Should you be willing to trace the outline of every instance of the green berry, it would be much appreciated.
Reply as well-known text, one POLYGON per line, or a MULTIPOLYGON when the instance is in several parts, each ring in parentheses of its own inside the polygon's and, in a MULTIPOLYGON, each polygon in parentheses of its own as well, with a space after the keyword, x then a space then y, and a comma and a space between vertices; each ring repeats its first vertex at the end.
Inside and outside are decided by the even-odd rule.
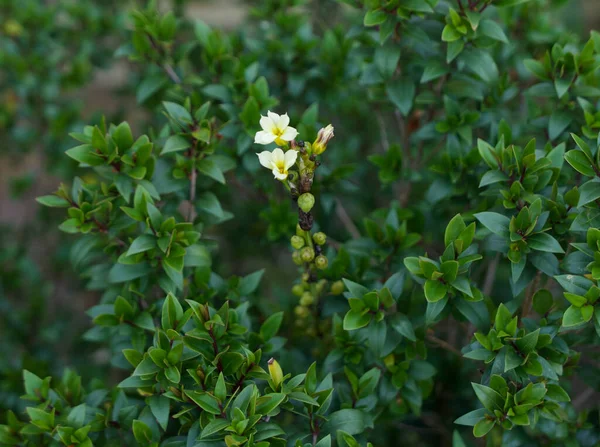
POLYGON ((307 317, 309 314, 310 313, 308 308, 303 306, 296 306, 294 310, 295 313, 298 317, 303 318, 307 317))
POLYGON ((303 306, 309 306, 314 303, 314 299, 313 295, 309 292, 304 292, 300 300, 300 305, 303 306))
POLYGON ((309 247, 305 247, 300 251, 300 255, 303 262, 312 262, 315 257, 315 252, 313 248, 309 247))
POLYGON ((305 242, 304 238, 296 235, 295 235, 291 237, 291 244, 294 249, 299 250, 304 247, 305 243, 305 242))
POLYGON ((345 288, 344 283, 341 281, 335 281, 331 286, 331 287, 330 291, 332 295, 339 295, 343 293, 345 288))
POLYGON ((303 212, 308 213, 310 212, 313 207, 315 203, 315 199, 313 195, 310 193, 303 193, 298 199, 298 205, 302 210, 303 212))
POLYGON ((302 265, 303 261, 300 251, 294 251, 292 255, 292 259, 294 263, 298 265, 302 265))
POLYGON ((292 287, 292 293, 297 296, 302 296, 304 292, 304 288, 301 284, 297 284, 292 287))
POLYGON ((326 242, 326 237, 325 233, 321 232, 318 232, 313 235, 313 241, 318 245, 324 245, 326 242))
POLYGON ((324 255, 320 255, 315 258, 315 264, 317 268, 322 270, 327 268, 328 266, 328 260, 324 255))

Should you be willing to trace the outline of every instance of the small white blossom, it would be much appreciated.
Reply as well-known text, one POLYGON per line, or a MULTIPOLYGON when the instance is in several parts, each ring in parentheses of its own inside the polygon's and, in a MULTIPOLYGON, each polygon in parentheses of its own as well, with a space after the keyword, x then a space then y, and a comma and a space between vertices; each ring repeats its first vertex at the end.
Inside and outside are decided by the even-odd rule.
POLYGON ((257 154, 260 164, 266 168, 272 170, 274 177, 280 180, 285 180, 288 175, 288 171, 295 163, 297 158, 298 152, 294 150, 290 150, 284 153, 280 148, 276 148, 272 152, 266 151, 257 154))
POLYGON ((268 111, 267 116, 262 116, 260 120, 260 124, 263 130, 256 133, 255 138, 255 143, 266 145, 275 142, 279 145, 283 145, 295 139, 298 134, 297 130, 289 125, 290 120, 287 114, 281 115, 268 111))

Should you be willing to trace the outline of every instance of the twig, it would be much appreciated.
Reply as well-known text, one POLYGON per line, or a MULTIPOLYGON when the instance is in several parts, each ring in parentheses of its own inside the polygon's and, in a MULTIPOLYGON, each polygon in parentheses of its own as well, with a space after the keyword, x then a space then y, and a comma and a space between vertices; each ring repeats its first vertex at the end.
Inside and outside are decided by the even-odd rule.
POLYGON ((339 218, 348 232, 351 234, 354 239, 360 238, 360 232, 356 226, 353 222, 339 199, 336 199, 336 213, 339 218))
POLYGON ((191 156, 192 160, 192 171, 190 177, 190 194, 188 215, 187 220, 192 222, 194 218, 194 203, 196 195, 197 178, 196 161, 196 149, 198 140, 194 140, 194 144, 192 150, 191 156))
MULTIPOLYGON (((165 71, 171 80, 176 84, 181 84, 181 79, 170 64, 166 62, 161 63, 163 64, 159 64, 165 71)), ((163 48, 156 42, 154 38, 151 34, 147 33, 147 36, 153 48, 158 52, 161 57, 166 58, 166 54, 163 48)))
POLYGON ((444 349, 457 355, 460 357, 464 356, 463 355, 458 349, 447 342, 438 338, 433 335, 428 334, 426 337, 429 341, 444 349))
POLYGON ((588 400, 596 394, 596 391, 592 388, 587 388, 587 389, 583 391, 583 392, 573 399, 572 404, 577 410, 581 410, 586 401, 588 400))
POLYGON ((542 271, 538 271, 528 290, 524 301, 522 307, 521 318, 526 318, 531 310, 533 297, 536 291, 537 286, 541 276, 542 271))
POLYGON ((484 295, 488 296, 491 294, 493 287, 497 269, 499 262, 500 254, 497 254, 495 258, 491 261, 487 270, 482 291, 484 295))
POLYGON ((377 110, 375 114, 376 117, 379 125, 380 130, 381 144, 384 150, 388 152, 390 145, 388 135, 386 129, 385 123, 381 114, 379 110, 377 110))

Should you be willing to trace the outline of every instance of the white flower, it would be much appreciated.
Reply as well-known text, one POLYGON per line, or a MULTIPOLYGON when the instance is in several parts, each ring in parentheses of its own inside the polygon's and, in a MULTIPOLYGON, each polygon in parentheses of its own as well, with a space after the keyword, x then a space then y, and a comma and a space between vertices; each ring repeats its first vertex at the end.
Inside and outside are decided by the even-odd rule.
POLYGON ((260 124, 263 130, 256 133, 255 138, 255 143, 266 145, 275 142, 279 145, 283 145, 295 139, 298 134, 297 130, 289 125, 290 120, 287 114, 281 115, 268 111, 267 116, 262 116, 260 120, 260 124))
POLYGON ((275 177, 280 180, 285 180, 288 175, 288 170, 295 164, 298 153, 294 150, 290 150, 284 153, 280 148, 276 148, 272 152, 266 151, 257 154, 261 165, 268 169, 272 170, 275 177))

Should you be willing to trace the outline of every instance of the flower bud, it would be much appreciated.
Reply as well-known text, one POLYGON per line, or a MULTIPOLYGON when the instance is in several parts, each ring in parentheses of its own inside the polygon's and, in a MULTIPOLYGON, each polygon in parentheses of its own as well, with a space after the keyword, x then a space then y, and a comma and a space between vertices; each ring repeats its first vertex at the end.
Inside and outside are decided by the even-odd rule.
POLYGON ((326 150, 328 142, 334 137, 334 127, 330 124, 324 128, 320 129, 318 133, 317 139, 315 141, 312 145, 312 153, 318 155, 322 154, 326 150))
POLYGON ((268 368, 271 379, 275 388, 278 388, 281 383, 283 379, 283 373, 281 368, 278 362, 272 357, 268 362, 268 368))
POLYGON ((301 284, 297 284, 292 287, 292 293, 297 296, 302 296, 302 295, 304 292, 304 288, 301 284))
POLYGON ((327 268, 328 266, 328 259, 324 255, 320 255, 315 258, 315 264, 317 268, 322 270, 327 268))
POLYGON ((331 286, 330 292, 334 295, 339 295, 343 293, 345 287, 343 282, 341 281, 335 281, 331 286))
POLYGON ((305 239, 300 236, 294 235, 293 237, 292 235, 290 242, 293 248, 297 250, 301 249, 305 244, 305 239))
POLYGON ((303 306, 309 306, 314 302, 314 298, 312 294, 309 292, 304 292, 300 300, 300 305, 303 306))
POLYGON ((298 205, 302 210, 305 213, 309 213, 313 207, 315 203, 315 199, 313 195, 310 193, 305 193, 301 195, 300 195, 298 199, 298 205))
POLYGON ((313 248, 309 247, 305 247, 300 251, 300 255, 303 262, 312 262, 315 257, 315 252, 313 248))
POLYGON ((302 274, 301 278, 303 282, 307 283, 309 281, 310 277, 309 273, 306 272, 302 274))
POLYGON ((294 251, 292 255, 292 258, 293 262, 297 265, 302 265, 303 262, 300 251, 294 251))
POLYGON ((325 233, 321 232, 318 232, 313 235, 313 240, 316 244, 321 246, 325 244, 326 242, 326 237, 325 233))

